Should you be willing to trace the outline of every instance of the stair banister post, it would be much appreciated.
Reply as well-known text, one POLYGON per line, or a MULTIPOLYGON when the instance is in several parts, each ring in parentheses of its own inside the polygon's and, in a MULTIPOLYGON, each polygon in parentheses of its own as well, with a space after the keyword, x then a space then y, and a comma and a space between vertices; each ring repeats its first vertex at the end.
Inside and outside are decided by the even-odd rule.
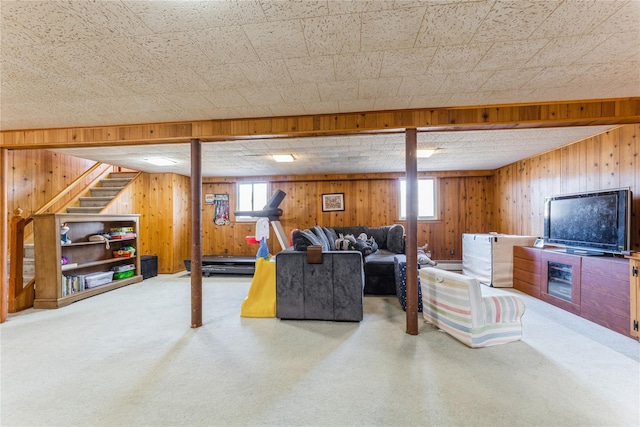
POLYGON ((24 234, 25 220, 22 216, 22 209, 18 207, 14 210, 10 225, 10 246, 9 250, 10 258, 9 284, 8 295, 8 311, 11 313, 16 311, 15 305, 17 296, 22 292, 23 286, 23 270, 24 248, 24 234))

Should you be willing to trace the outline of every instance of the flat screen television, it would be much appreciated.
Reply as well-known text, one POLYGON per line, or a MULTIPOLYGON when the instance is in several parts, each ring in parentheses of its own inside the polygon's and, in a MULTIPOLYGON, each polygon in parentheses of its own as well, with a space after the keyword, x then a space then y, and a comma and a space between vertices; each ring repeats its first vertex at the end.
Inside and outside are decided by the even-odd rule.
POLYGON ((567 252, 596 255, 605 253, 620 254, 630 251, 630 237, 632 194, 629 188, 564 195, 545 197, 544 225, 544 237, 545 243, 561 245, 566 247, 567 252))

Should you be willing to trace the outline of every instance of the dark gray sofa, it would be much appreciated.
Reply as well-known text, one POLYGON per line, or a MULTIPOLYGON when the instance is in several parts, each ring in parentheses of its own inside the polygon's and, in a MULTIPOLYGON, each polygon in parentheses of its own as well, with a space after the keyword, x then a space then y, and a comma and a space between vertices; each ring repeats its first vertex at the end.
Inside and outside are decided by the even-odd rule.
POLYGON ((375 295, 396 295, 394 260, 396 255, 405 253, 405 236, 404 227, 398 224, 378 227, 357 226, 345 227, 324 227, 316 226, 306 230, 297 230, 292 233, 293 247, 293 252, 300 252, 305 253, 308 245, 321 245, 324 252, 335 252, 339 254, 347 251, 337 251, 335 247, 335 240, 341 235, 351 234, 356 237, 363 233, 373 238, 378 246, 378 250, 368 255, 363 255, 365 280, 364 293, 375 295))

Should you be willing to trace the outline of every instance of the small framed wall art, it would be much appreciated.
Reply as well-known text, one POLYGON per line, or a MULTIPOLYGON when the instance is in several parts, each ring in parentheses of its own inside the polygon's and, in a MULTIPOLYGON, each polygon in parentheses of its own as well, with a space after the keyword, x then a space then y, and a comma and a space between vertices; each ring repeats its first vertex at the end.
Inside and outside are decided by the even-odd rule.
POLYGON ((345 211, 344 200, 344 193, 333 193, 331 194, 322 194, 322 212, 335 211, 345 211))

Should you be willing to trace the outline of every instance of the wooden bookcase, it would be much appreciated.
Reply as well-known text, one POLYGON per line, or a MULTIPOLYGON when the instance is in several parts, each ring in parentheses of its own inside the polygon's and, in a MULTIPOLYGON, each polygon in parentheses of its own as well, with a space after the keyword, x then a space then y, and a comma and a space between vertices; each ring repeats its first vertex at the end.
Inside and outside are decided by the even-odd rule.
POLYGON ((629 260, 620 257, 600 256, 588 256, 564 253, 556 248, 539 248, 515 246, 513 250, 514 259, 513 272, 513 284, 514 288, 615 331, 628 336, 636 336, 633 330, 634 307, 639 304, 633 301, 633 286, 630 291, 629 260))
POLYGON ((138 225, 139 215, 135 214, 108 215, 92 214, 44 214, 34 216, 35 278, 35 293, 34 308, 58 308, 82 299, 134 283, 140 282, 143 278, 141 274, 138 237, 139 229, 138 225), (115 279, 105 284, 73 292, 64 292, 63 276, 82 276, 93 273, 108 272, 115 267, 133 263, 135 267, 133 276, 119 280, 115 279), (90 236, 108 233, 114 228, 124 227, 132 228, 135 237, 102 241, 89 241, 90 236), (130 257, 114 257, 114 252, 126 246, 131 246, 136 249, 135 255, 130 257), (65 222, 69 228, 68 235, 72 242, 63 244, 61 240, 61 226, 65 222), (68 265, 62 265, 63 256, 68 260, 68 265))

